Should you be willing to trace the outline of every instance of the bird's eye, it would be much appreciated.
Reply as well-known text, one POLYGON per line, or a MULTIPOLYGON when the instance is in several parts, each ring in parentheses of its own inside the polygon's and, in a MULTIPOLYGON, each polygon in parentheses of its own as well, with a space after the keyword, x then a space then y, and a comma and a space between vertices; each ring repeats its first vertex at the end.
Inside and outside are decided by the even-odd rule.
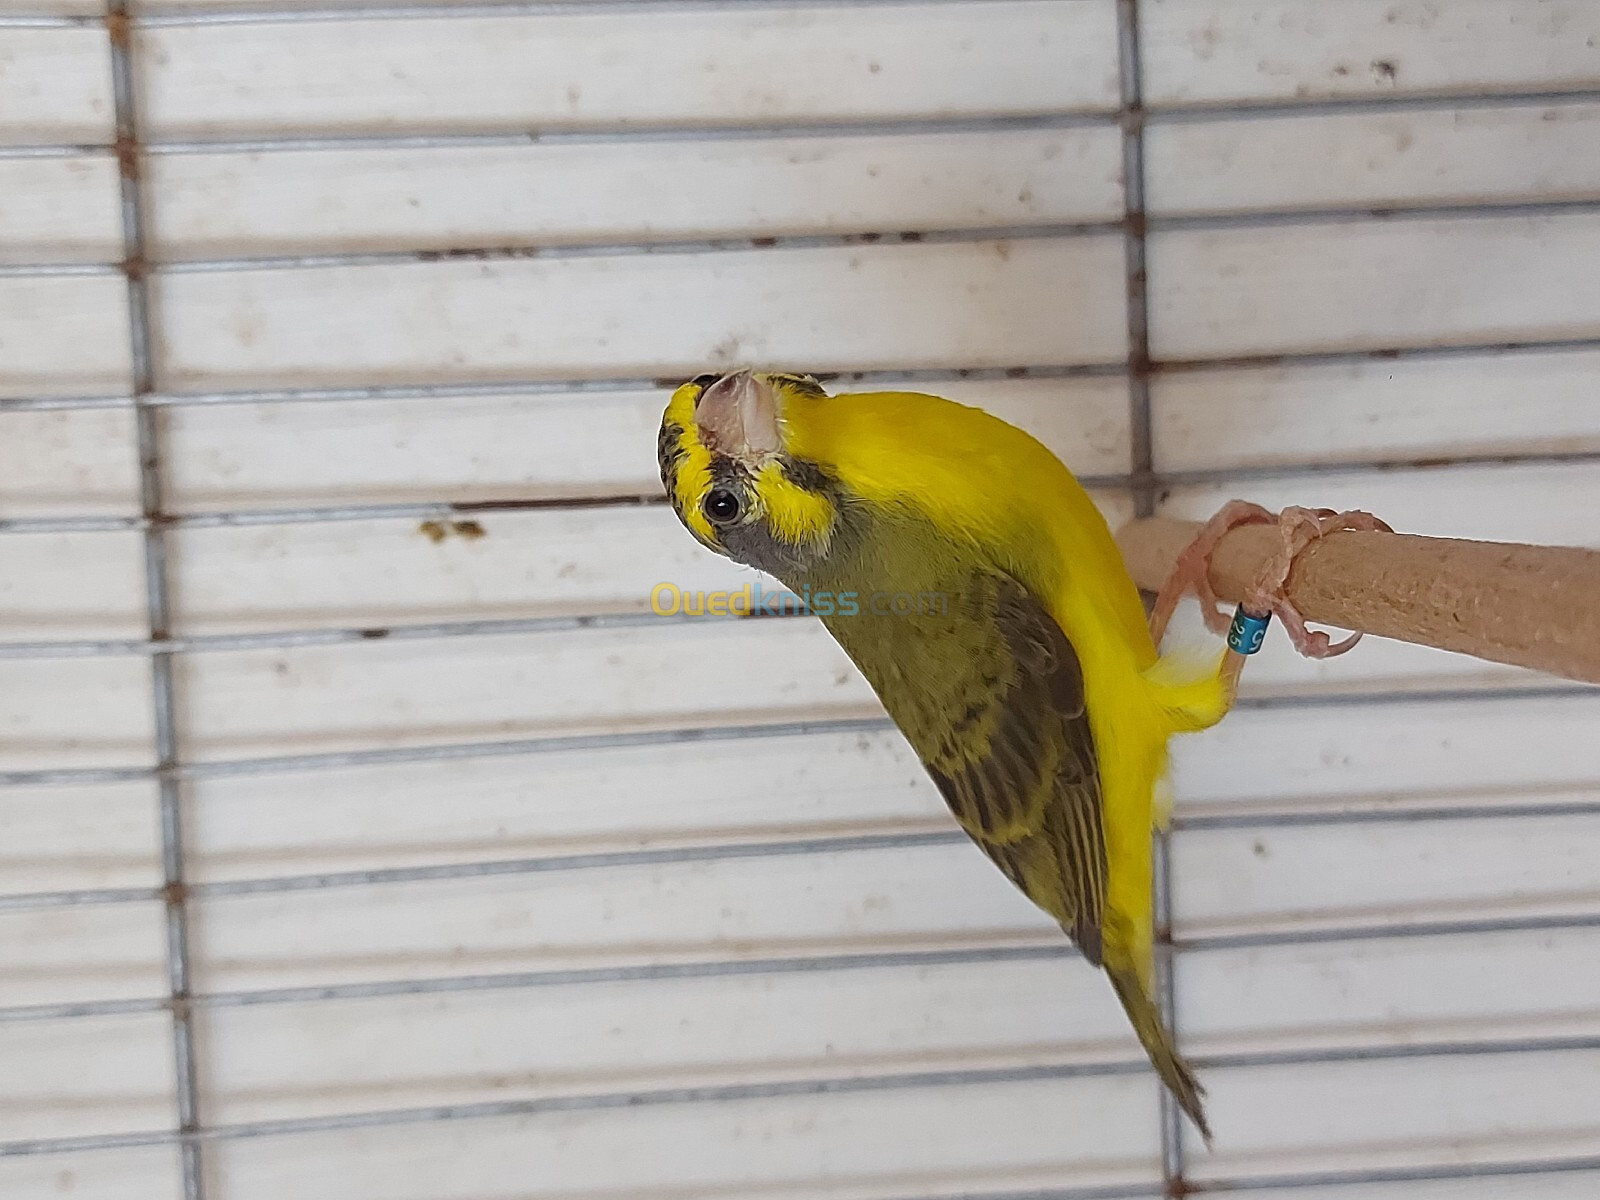
POLYGON ((743 503, 737 492, 724 488, 716 488, 709 492, 703 505, 706 518, 715 525, 726 526, 738 520, 743 511, 743 503))

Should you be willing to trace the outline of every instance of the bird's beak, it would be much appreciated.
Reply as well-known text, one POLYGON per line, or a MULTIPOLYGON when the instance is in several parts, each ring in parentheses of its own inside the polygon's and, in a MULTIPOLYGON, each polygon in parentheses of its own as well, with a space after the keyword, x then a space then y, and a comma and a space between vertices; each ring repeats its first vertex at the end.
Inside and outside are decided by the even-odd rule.
POLYGON ((778 453, 782 448, 778 419, 779 398, 776 390, 769 381, 747 369, 727 375, 705 389, 696 406, 695 418, 703 441, 715 452, 742 460, 759 460, 778 453))

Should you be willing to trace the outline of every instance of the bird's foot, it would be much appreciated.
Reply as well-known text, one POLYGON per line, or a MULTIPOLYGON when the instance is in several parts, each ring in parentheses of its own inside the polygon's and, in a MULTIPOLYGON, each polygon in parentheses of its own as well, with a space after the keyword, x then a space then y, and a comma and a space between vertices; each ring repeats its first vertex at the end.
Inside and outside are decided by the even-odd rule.
POLYGON ((1286 594, 1286 582, 1300 553, 1313 542, 1333 532, 1344 530, 1393 532, 1388 525, 1367 512, 1289 507, 1276 514, 1258 505, 1234 499, 1211 518, 1182 553, 1158 597, 1151 616, 1151 632, 1158 645, 1182 597, 1193 590, 1199 599, 1206 625, 1213 633, 1230 636, 1230 647, 1243 654, 1254 652, 1272 614, 1278 615, 1295 649, 1305 657, 1320 659, 1341 655, 1355 646, 1362 636, 1357 632, 1335 644, 1326 633, 1310 630, 1286 594), (1278 524, 1281 537, 1280 547, 1262 566, 1235 615, 1224 609, 1209 582, 1209 564, 1218 544, 1232 529, 1251 524, 1278 524), (1240 615, 1248 619, 1256 632, 1253 646, 1234 645, 1240 615))
POLYGON ((1207 628, 1221 636, 1228 632, 1231 614, 1224 610, 1209 581, 1210 562, 1217 546, 1225 535, 1241 525, 1270 522, 1278 518, 1257 504, 1233 499, 1214 515, 1181 553, 1156 599, 1150 618, 1152 636, 1158 647, 1181 599, 1191 591, 1197 596, 1207 628))

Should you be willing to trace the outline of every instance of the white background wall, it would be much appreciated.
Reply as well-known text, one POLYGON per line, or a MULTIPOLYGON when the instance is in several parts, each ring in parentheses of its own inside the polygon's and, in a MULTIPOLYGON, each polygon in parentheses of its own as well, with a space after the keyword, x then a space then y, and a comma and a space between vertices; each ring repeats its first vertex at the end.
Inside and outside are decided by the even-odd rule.
POLYGON ((325 1, 146 0, 131 29, 153 377, 144 393, 170 587, 178 784, 185 896, 164 861, 139 451, 110 42, 96 0, 4 0, 0 16, 0 735, 0 1196, 167 1200, 184 1195, 167 919, 192 968, 199 1186, 210 1200, 1158 1198, 1172 1169, 1211 1192, 1285 1200, 1576 1200, 1600 1188, 1600 693, 1389 643, 1316 667, 1275 646, 1248 671, 1248 701, 1221 729, 1181 744, 1172 860, 1179 1027, 1210 1091, 1217 1146, 1163 1145, 1157 1090, 1104 984, 967 844, 845 657, 807 621, 657 623, 641 618, 651 583, 717 587, 747 576, 698 550, 659 503, 652 448, 666 381, 732 362, 871 375, 982 403, 1043 436, 1124 520, 1146 467, 1170 510, 1202 517, 1225 497, 1364 507, 1413 532, 1600 546, 1600 5, 1591 0, 1139 0, 1148 238, 1126 228, 1119 99, 1132 79, 1113 0, 557 3, 377 11, 325 1), (1129 388, 1128 250, 1148 253, 1150 384, 1129 388), (484 536, 428 539, 418 525, 470 500, 484 536))

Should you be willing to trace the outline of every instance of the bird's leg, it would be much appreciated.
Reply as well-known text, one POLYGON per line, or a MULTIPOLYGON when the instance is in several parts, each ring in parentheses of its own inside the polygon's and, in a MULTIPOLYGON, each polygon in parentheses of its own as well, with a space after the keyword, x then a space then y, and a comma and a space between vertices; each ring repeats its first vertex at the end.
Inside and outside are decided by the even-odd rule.
POLYGON ((1245 656, 1256 651, 1267 620, 1278 614, 1295 649, 1304 656, 1321 660, 1348 652, 1361 638, 1358 632, 1335 644, 1326 633, 1308 629, 1302 616, 1286 596, 1286 583, 1298 555, 1312 542, 1335 531, 1348 530, 1393 532, 1387 524, 1365 512, 1290 507, 1275 515, 1258 505, 1236 500, 1225 505, 1181 553, 1152 610, 1151 629, 1158 644, 1179 601, 1191 589, 1197 593, 1208 629, 1229 636, 1230 651, 1223 669, 1230 683, 1236 682, 1245 656), (1235 527, 1265 523, 1279 525, 1281 546, 1262 567, 1239 608, 1231 617, 1221 606, 1208 580, 1210 559, 1220 541, 1235 527))
POLYGON ((1248 524, 1271 523, 1278 519, 1270 511, 1249 502, 1232 500, 1216 513, 1182 552, 1158 595, 1150 617, 1151 635, 1158 648, 1170 621, 1183 597, 1191 590, 1196 593, 1208 629, 1219 635, 1226 635, 1232 615, 1224 609, 1209 582, 1209 568, 1212 555, 1224 536, 1235 528, 1248 524))

